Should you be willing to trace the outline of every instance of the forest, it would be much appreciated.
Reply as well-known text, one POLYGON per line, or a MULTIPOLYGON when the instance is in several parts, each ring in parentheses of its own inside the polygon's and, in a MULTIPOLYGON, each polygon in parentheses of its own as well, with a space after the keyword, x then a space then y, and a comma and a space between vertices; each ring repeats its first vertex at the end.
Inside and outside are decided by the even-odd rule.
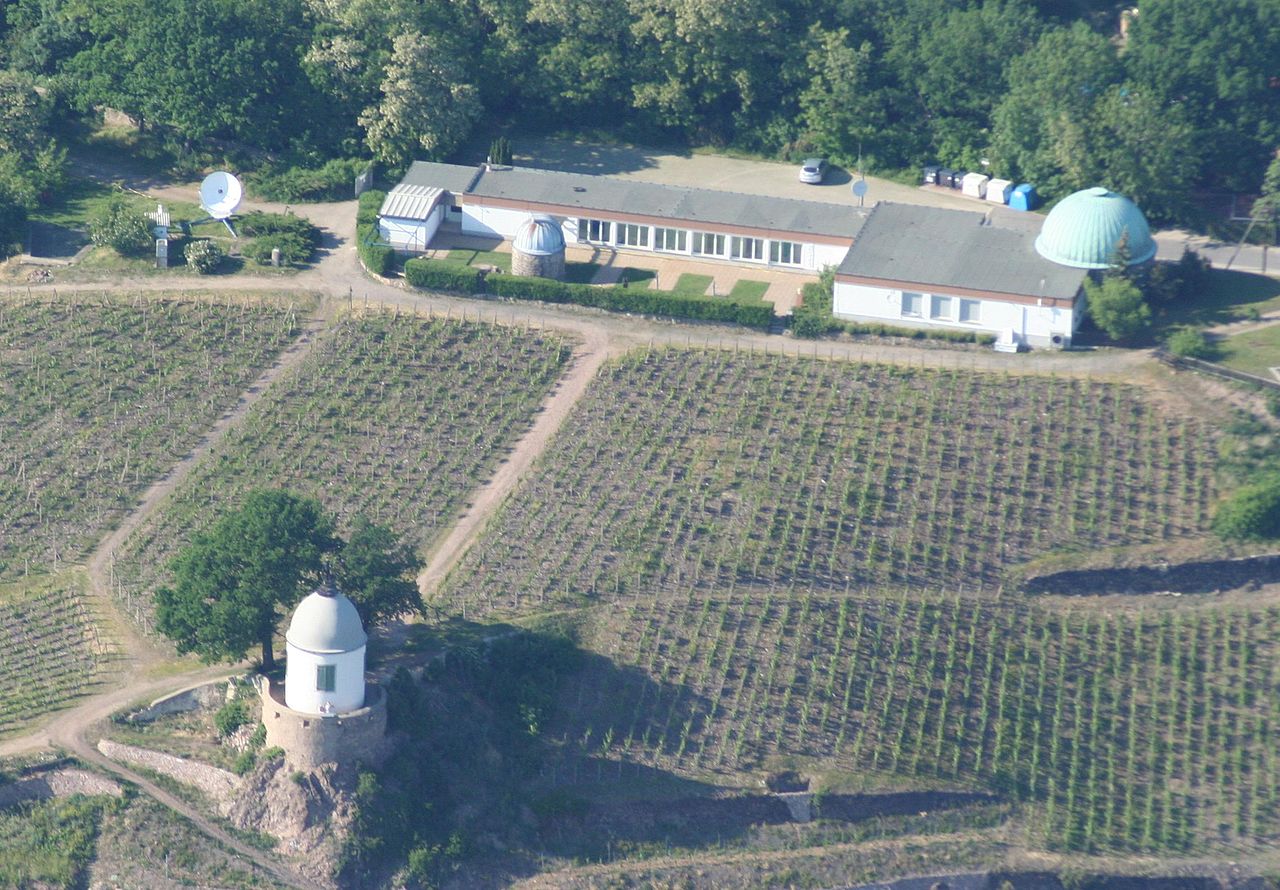
POLYGON ((1147 0, 1136 13, 1113 0, 585 0, 175 0, 162 6, 143 0, 7 0, 0 30, 0 228, 59 186, 74 122, 98 106, 119 109, 182 157, 203 157, 205 164, 235 159, 238 169, 328 170, 346 182, 352 166, 372 157, 391 175, 415 159, 475 161, 458 153, 472 139, 525 133, 551 131, 684 146, 711 146, 789 159, 818 153, 889 176, 931 161, 1035 183, 1050 198, 1096 183, 1132 196, 1155 222, 1196 223, 1199 192, 1280 192, 1280 0, 1147 0))

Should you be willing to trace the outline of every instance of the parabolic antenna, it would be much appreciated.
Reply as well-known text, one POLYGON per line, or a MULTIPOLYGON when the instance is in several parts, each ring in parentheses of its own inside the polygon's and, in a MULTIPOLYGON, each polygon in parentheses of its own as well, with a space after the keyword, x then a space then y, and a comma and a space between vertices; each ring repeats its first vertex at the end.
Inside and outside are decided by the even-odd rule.
POLYGON ((223 171, 217 171, 205 177, 201 184, 199 191, 201 206, 214 220, 226 221, 238 207, 242 199, 243 191, 241 183, 233 174, 223 171))

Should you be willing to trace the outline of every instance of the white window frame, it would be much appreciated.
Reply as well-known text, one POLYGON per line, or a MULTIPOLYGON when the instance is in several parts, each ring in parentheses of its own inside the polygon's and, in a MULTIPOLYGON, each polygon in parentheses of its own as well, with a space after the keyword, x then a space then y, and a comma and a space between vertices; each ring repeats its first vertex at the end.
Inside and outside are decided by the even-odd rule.
POLYGON ((730 243, 730 258, 754 261, 762 261, 764 257, 764 239, 742 236, 732 236, 730 243))
POLYGON ((694 232, 692 254, 697 255, 702 255, 722 257, 726 255, 726 240, 723 234, 704 232, 694 232), (710 245, 711 249, 705 249, 710 245))
POLYGON ((688 230, 662 227, 654 227, 654 249, 667 252, 687 253, 688 230))
POLYGON ((611 221, 584 217, 578 219, 578 241, 586 243, 612 244, 613 227, 611 221))
POLYGON ((622 246, 647 248, 649 244, 649 226, 629 223, 618 223, 616 229, 617 245, 622 246))
POLYGON ((785 265, 802 265, 803 245, 797 242, 770 240, 770 262, 785 265))
POLYGON ((955 298, 948 295, 939 295, 935 294, 930 296, 930 319, 950 321, 954 320, 954 306, 955 298), (945 311, 940 311, 942 307, 945 307, 945 311))
POLYGON ((901 296, 900 313, 902 317, 920 318, 923 317, 925 295, 919 292, 902 291, 901 296), (913 302, 917 305, 914 311, 908 308, 909 302, 913 302))
POLYGON ((959 302, 957 318, 959 322, 967 324, 980 324, 982 312, 981 307, 982 301, 978 299, 964 298, 960 298, 959 302), (973 310, 971 316, 967 310, 973 310))

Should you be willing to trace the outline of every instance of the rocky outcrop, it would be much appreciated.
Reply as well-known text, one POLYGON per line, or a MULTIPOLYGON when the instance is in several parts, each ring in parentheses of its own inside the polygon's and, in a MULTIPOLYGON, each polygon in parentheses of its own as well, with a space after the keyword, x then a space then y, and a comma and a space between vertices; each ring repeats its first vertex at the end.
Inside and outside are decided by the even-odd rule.
POLYGON ((355 768, 326 765, 310 771, 293 771, 279 758, 261 765, 247 777, 227 812, 228 819, 238 827, 267 833, 279 839, 277 851, 293 858, 296 867, 310 879, 326 886, 335 886, 333 877, 342 847, 355 815, 354 793, 357 779, 355 768))
POLYGON ((114 742, 108 739, 101 739, 98 744, 98 751, 115 761, 142 766, 199 789, 215 801, 224 815, 241 783, 241 779, 229 771, 164 753, 114 742))

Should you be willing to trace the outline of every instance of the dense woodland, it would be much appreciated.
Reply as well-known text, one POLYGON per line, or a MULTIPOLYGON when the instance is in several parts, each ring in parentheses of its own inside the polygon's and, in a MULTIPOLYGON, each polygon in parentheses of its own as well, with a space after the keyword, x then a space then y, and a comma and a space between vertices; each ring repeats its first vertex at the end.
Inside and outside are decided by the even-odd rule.
POLYGON ((9 222, 59 183, 66 122, 97 105, 121 109, 181 153, 228 146, 282 169, 371 156, 393 172, 415 158, 450 159, 472 134, 520 133, 555 128, 697 145, 716 145, 790 158, 816 151, 886 173, 932 161, 975 170, 986 157, 994 174, 1036 183, 1049 197, 1098 182, 1133 196, 1155 221, 1194 221, 1197 189, 1258 193, 1270 163, 1273 190, 1280 191, 1280 163, 1272 163, 1280 138, 1280 0, 1147 0, 1126 30, 1115 0, 597 0, 184 0, 160 5, 142 0, 9 0, 4 6, 0 92, 0 194, 9 222))

